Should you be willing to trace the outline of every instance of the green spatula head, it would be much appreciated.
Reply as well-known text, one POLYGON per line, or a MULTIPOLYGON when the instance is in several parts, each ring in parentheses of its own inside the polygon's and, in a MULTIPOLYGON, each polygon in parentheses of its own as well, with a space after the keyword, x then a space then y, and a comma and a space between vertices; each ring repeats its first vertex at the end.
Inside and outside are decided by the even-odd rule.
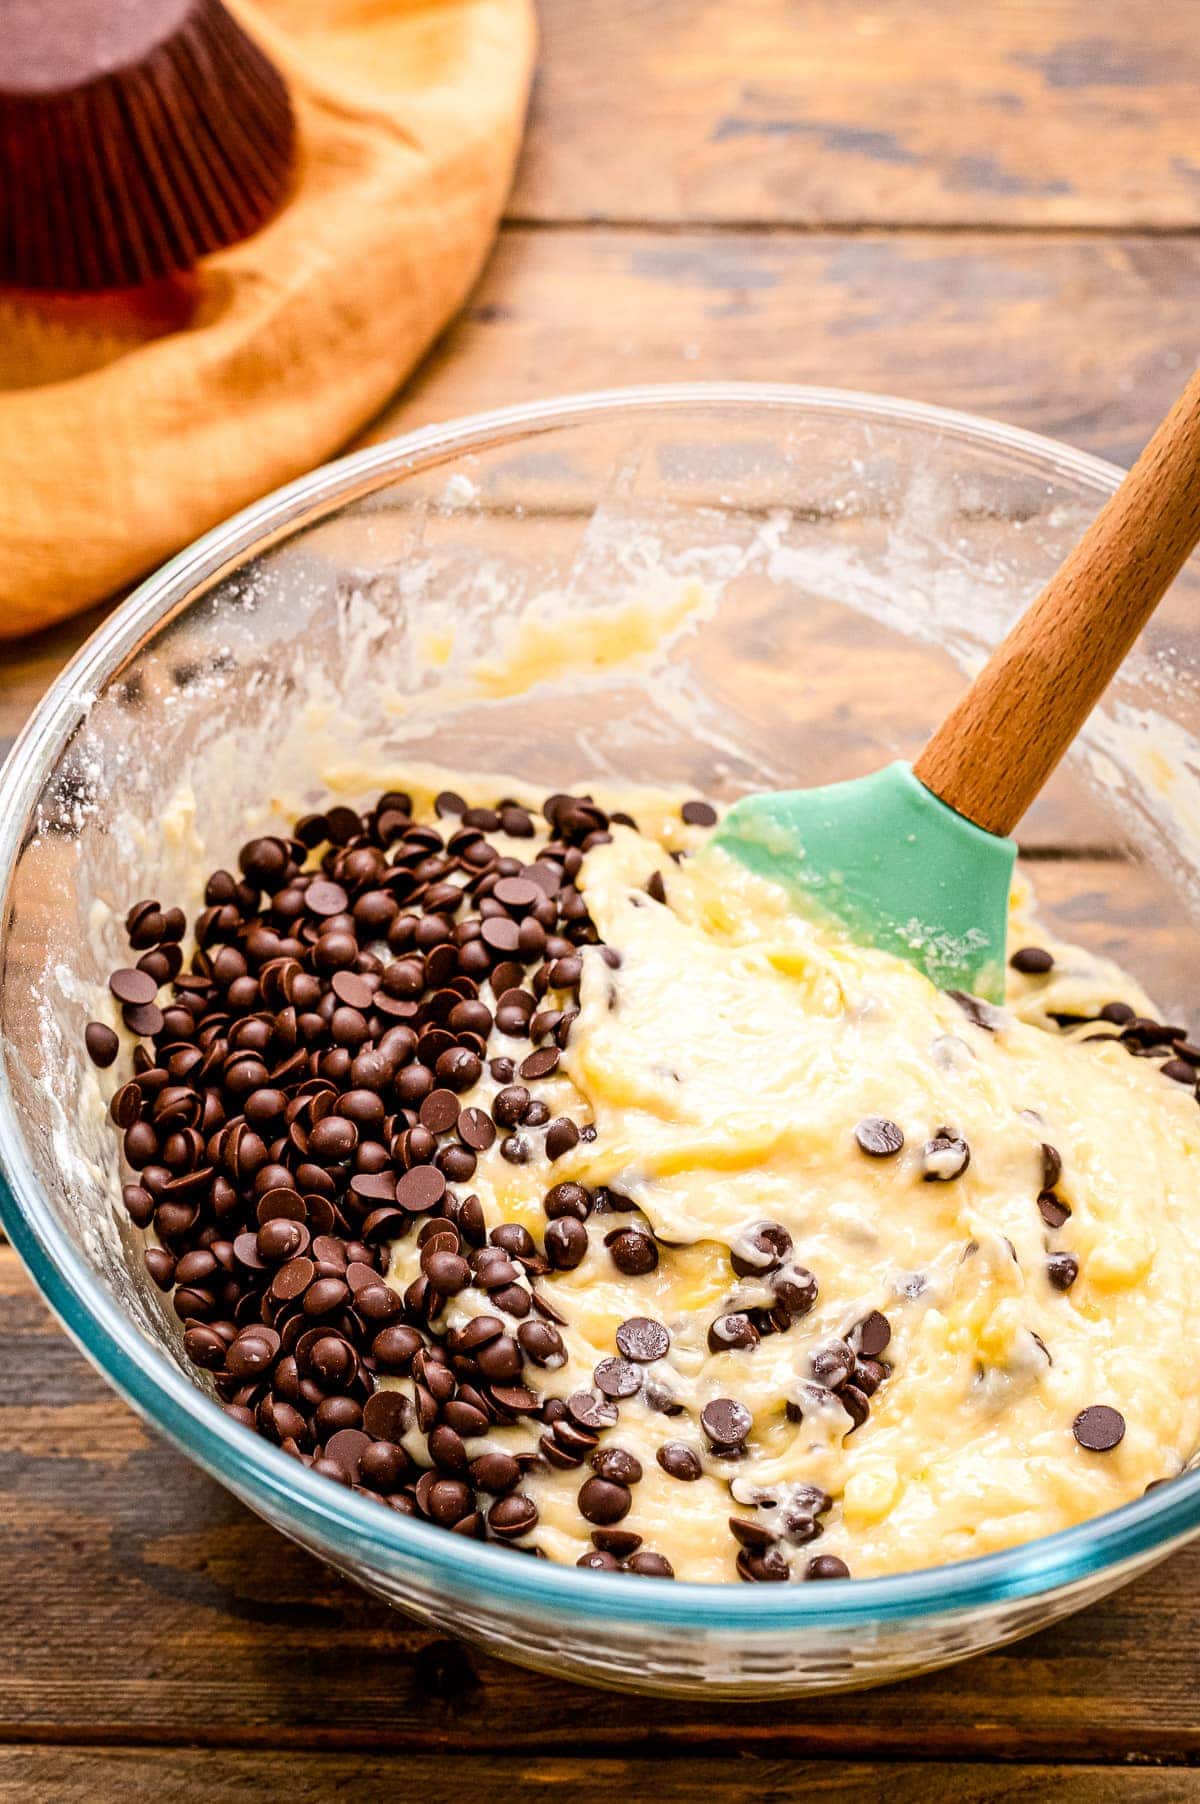
POLYGON ((724 816, 711 841, 758 874, 784 885, 805 912, 830 917, 858 941, 907 959, 943 988, 961 990, 996 1001, 1003 998, 1008 898, 1016 851, 1014 841, 988 833, 947 806, 919 781, 908 764, 898 762, 869 777, 810 790, 766 793, 743 798, 724 816))

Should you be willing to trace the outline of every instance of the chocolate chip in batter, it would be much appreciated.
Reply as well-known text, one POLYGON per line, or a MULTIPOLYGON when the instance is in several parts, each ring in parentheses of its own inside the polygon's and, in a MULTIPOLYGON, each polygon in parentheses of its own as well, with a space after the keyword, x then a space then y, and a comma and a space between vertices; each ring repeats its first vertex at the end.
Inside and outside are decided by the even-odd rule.
POLYGON ((814 1377, 823 1385, 834 1390, 848 1380, 853 1370, 855 1362, 854 1353, 844 1340, 833 1340, 814 1350, 810 1355, 810 1368, 814 1377))
POLYGON ((1078 1414, 1073 1423, 1073 1434, 1078 1444, 1087 1451, 1106 1452, 1116 1447, 1124 1437, 1126 1425, 1123 1415, 1113 1407, 1101 1404, 1087 1407, 1078 1414))
POLYGON ((1057 1149, 1048 1143, 1041 1144, 1042 1165, 1042 1190, 1053 1190, 1061 1176, 1062 1170, 1062 1158, 1057 1149))
POLYGON ((617 1329, 615 1338, 618 1350, 626 1360, 642 1363, 650 1363, 666 1356, 670 1346, 670 1337, 668 1331, 661 1323, 647 1317, 633 1317, 622 1323, 617 1329))
POLYGON ((1003 1010, 981 998, 962 991, 951 990, 946 992, 973 1024, 989 1032, 996 1032, 1007 1026, 1008 1018, 1003 1010))
POLYGON ((777 1222, 761 1221, 743 1230, 731 1246, 731 1263, 736 1274, 743 1277, 760 1275, 779 1266, 792 1250, 792 1239, 787 1229, 777 1222))
POLYGON ((707 1343, 710 1351, 716 1353, 729 1350, 748 1351, 759 1344, 759 1334, 749 1315, 743 1312, 731 1312, 715 1319, 708 1328, 707 1343))
POLYGON ((818 1284, 815 1275, 805 1267, 793 1262, 770 1274, 767 1281, 777 1301, 787 1312, 792 1319, 800 1319, 809 1312, 817 1300, 818 1284))
POLYGON ((591 1393, 580 1391, 568 1398, 566 1408, 569 1419, 581 1428, 596 1433, 608 1427, 615 1425, 618 1419, 618 1412, 614 1403, 602 1396, 598 1398, 591 1393))
POLYGON ((634 1395, 642 1386, 643 1374, 637 1365, 626 1359, 609 1358, 599 1362, 595 1368, 594 1379, 596 1386, 607 1398, 627 1398, 634 1395))
POLYGON ((718 1450, 727 1450, 740 1447, 748 1437, 752 1424, 752 1418, 748 1409, 735 1399, 718 1398, 705 1405, 701 1413, 701 1425, 711 1444, 718 1450))
POLYGON ((896 1123, 886 1118, 878 1117, 867 1117, 858 1123, 854 1131, 856 1141, 863 1152, 874 1158, 887 1158, 898 1154, 904 1145, 904 1133, 896 1123))
POLYGON ((849 1338, 850 1347, 862 1357, 874 1359, 885 1350, 891 1339, 892 1329, 887 1317, 881 1311, 873 1310, 852 1329, 849 1338))
POLYGON ((546 1255, 552 1267, 559 1270, 573 1270, 581 1263, 587 1252, 589 1244, 588 1233, 582 1222, 572 1217, 561 1217, 550 1222, 544 1237, 546 1255))
POLYGON ((1075 1256, 1067 1252, 1059 1252, 1051 1255, 1047 1261, 1046 1270, 1049 1281, 1054 1288, 1063 1292, 1068 1291, 1076 1281, 1079 1271, 1079 1262, 1075 1256))
POLYGON ((804 1574, 805 1580, 824 1580, 849 1579, 851 1575, 849 1568, 844 1561, 836 1556, 825 1554, 816 1556, 807 1563, 804 1574))
MULTIPOLYGON (((600 1448, 591 1456, 590 1463, 594 1471, 602 1478, 629 1486, 639 1483, 643 1476, 643 1468, 637 1457, 625 1449, 614 1446, 605 1446, 600 1448)), ((610 1541, 605 1543, 610 1551, 632 1552, 634 1548, 618 1549, 610 1541)))
POLYGON ((560 1117, 552 1121, 547 1129, 544 1145, 547 1158, 552 1161, 556 1161, 574 1148, 580 1141, 580 1132, 576 1123, 567 1117, 560 1117))
POLYGON ((596 1476, 585 1481, 578 1495, 578 1507, 585 1520, 600 1525, 607 1526, 622 1521, 632 1506, 632 1494, 627 1485, 596 1476))
POLYGON ((680 809, 681 818, 685 824, 710 828, 716 824, 718 817, 717 810, 710 804, 698 798, 684 803, 680 809))
POLYGON ((1068 1204, 1052 1190, 1043 1190, 1038 1197, 1038 1208, 1044 1222, 1052 1229, 1060 1228, 1070 1217, 1072 1212, 1068 1204))
POLYGON ((625 1570, 641 1576, 669 1579, 675 1578, 674 1569, 666 1557, 652 1550, 641 1549, 628 1558, 625 1570))
POLYGON ((656 1269, 659 1263, 659 1250, 653 1238, 645 1229, 630 1226, 617 1230, 605 1239, 612 1261, 623 1274, 630 1276, 645 1275, 656 1269))
POLYGON ((611 1554, 603 1550, 593 1548, 581 1555, 575 1563, 577 1568, 598 1571, 621 1571, 621 1562, 611 1554))
POLYGON ((656 1454, 657 1462, 668 1475, 682 1482, 693 1482, 701 1478, 703 1471, 701 1460, 694 1450, 683 1443, 671 1442, 660 1446, 656 1454))
POLYGON ((1016 951, 1009 960, 1010 966, 1017 972, 1027 975, 1045 975, 1053 968, 1054 962, 1053 954, 1038 946, 1027 946, 1016 951))
POLYGON ((923 1178, 927 1182, 939 1181, 948 1182, 961 1176, 969 1165, 971 1155, 969 1145, 963 1137, 943 1128, 924 1145, 922 1153, 923 1178))
POLYGON ((787 1582, 791 1575, 787 1557, 778 1546, 773 1546, 758 1552, 743 1548, 737 1556, 736 1567, 739 1578, 747 1582, 787 1582))

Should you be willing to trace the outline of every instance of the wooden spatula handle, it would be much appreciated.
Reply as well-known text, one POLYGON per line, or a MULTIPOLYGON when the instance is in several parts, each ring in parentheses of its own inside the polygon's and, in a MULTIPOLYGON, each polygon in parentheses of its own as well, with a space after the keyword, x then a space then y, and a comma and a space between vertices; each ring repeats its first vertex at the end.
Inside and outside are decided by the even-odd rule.
POLYGON ((913 769, 922 783, 956 811, 996 835, 1009 834, 1051 774, 1200 536, 1200 374, 1198 370, 1127 476, 1041 594, 1012 629, 925 748, 913 769))

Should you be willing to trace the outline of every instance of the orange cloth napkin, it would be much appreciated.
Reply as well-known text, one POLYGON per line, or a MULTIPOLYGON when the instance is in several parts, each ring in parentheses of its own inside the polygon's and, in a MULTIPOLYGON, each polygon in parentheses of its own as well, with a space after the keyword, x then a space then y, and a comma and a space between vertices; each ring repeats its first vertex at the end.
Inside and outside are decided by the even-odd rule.
POLYGON ((326 458, 384 403, 460 306, 482 267, 512 177, 536 48, 530 0, 231 0, 231 9, 286 73, 298 117, 300 158, 293 194, 279 215, 251 239, 206 259, 194 276, 135 297, 0 298, 0 637, 14 637, 76 612, 128 583, 231 512, 326 458))

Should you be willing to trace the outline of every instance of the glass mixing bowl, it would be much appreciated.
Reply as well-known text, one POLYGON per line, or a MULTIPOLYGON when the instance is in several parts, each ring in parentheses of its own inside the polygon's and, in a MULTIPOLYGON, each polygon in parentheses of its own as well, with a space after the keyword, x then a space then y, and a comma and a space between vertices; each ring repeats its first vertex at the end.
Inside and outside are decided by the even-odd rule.
MULTIPOLYGON (((635 1691, 744 1697, 870 1685, 1011 1640, 1100 1597, 1172 1550, 1200 1526, 1200 1474, 1192 1472, 1113 1514, 999 1555, 899 1576, 845 1583, 707 1587, 577 1571, 444 1534, 325 1481, 225 1417, 183 1358, 179 1325, 147 1278, 119 1197, 116 1143, 102 1117, 116 1073, 94 1073, 83 1054, 83 1029, 108 969, 123 961, 123 909, 147 893, 197 907, 203 872, 331 786, 355 800, 429 762, 512 774, 548 786, 595 777, 676 783, 720 799, 760 785, 820 783, 914 754, 970 670, 1055 565, 1120 476, 1110 465, 986 421, 872 397, 780 387, 698 386, 566 398, 429 429, 344 459, 267 498, 175 559, 112 614, 51 687, 0 777, 0 870, 4 894, 0 1156, 9 1185, 0 1216, 46 1299, 110 1384, 182 1451, 283 1532, 405 1611, 529 1665, 635 1691)), ((1125 961, 1171 1015, 1193 1000, 1200 887, 1198 575, 1186 570, 1065 767, 1024 823, 1023 840, 1051 927, 1125 961)))

